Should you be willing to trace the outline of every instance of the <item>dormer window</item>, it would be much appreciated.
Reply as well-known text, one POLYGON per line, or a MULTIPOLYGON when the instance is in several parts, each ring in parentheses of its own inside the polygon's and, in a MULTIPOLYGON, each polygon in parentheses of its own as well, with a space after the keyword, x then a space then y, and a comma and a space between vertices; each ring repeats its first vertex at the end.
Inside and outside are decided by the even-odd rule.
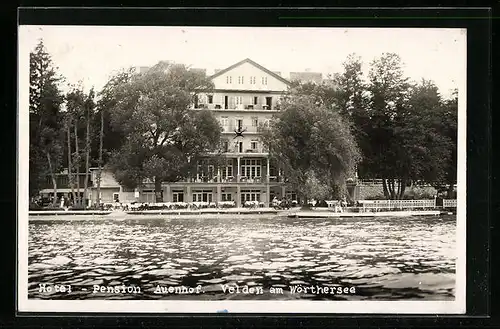
POLYGON ((230 76, 226 76, 226 83, 228 84, 232 84, 232 77, 230 76))
POLYGON ((262 83, 263 85, 267 85, 267 77, 262 77, 262 83))

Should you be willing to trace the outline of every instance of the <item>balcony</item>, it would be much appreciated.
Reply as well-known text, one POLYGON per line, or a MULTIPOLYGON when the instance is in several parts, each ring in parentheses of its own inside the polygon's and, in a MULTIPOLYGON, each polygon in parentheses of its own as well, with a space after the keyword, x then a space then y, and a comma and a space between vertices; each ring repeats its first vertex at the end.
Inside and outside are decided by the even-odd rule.
POLYGON ((267 176, 253 177, 248 177, 242 176, 240 177, 240 181, 241 183, 254 184, 260 184, 265 183, 267 182, 266 177, 267 176))
MULTIPOLYGON (((245 126, 241 128, 242 133, 244 134, 248 133, 253 134, 259 133, 261 132, 261 128, 258 126, 245 126)), ((232 125, 223 126, 223 133, 231 133, 233 134, 236 133, 234 132, 239 130, 239 127, 235 125, 231 124, 232 125)))
POLYGON ((238 146, 234 146, 236 147, 228 148, 228 149, 226 153, 232 154, 236 154, 244 156, 245 155, 267 155, 267 151, 264 147, 258 146, 255 148, 244 147, 240 153, 240 151, 238 146))
POLYGON ((225 104, 213 104, 198 104, 197 106, 193 106, 192 109, 199 110, 206 109, 210 110, 225 111, 233 111, 266 112, 278 112, 275 107, 262 104, 228 104, 226 109, 225 104))
MULTIPOLYGON (((223 177, 215 176, 200 176, 195 178, 189 178, 184 181, 177 183, 184 183, 201 184, 199 185, 206 184, 214 184, 221 183, 225 184, 232 183, 238 183, 237 177, 233 176, 227 176, 223 177)), ((251 177, 241 176, 239 182, 239 183, 252 184, 262 184, 267 182, 266 176, 264 175, 259 177, 251 177)))

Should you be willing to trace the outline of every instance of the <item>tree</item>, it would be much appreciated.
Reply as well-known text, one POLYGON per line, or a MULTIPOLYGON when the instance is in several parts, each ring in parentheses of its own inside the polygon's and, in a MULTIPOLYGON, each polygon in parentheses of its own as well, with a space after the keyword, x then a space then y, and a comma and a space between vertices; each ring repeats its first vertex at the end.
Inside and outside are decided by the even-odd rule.
POLYGON ((75 152, 71 153, 72 159, 71 163, 75 172, 76 194, 75 204, 82 206, 82 199, 80 196, 80 171, 82 168, 82 157, 80 145, 81 141, 79 139, 81 128, 81 123, 85 117, 85 108, 86 96, 81 85, 79 86, 73 86, 72 90, 66 94, 67 101, 66 106, 68 115, 71 119, 73 131, 73 138, 75 152))
POLYGON ((361 149, 366 149, 366 143, 369 143, 366 133, 369 129, 367 129, 371 124, 368 108, 369 108, 369 96, 368 87, 364 80, 362 69, 363 64, 361 58, 355 54, 350 54, 343 63, 344 71, 336 76, 334 81, 337 88, 337 95, 336 104, 341 114, 348 118, 352 122, 353 132, 356 138, 357 142, 361 149))
POLYGON ((97 185, 97 205, 99 206, 101 203, 101 180, 102 176, 103 154, 103 148, 104 126, 104 110, 105 109, 101 108, 99 110, 100 124, 99 143, 98 164, 97 185))
POLYGON ((112 76, 98 95, 99 99, 97 102, 97 111, 99 115, 93 117, 99 121, 92 124, 99 127, 99 132, 98 145, 90 149, 99 152, 92 157, 97 159, 98 172, 96 178, 97 199, 96 200, 97 205, 101 205, 101 189, 102 171, 104 163, 107 163, 113 151, 117 151, 123 146, 125 139, 125 134, 119 125, 112 126, 110 110, 117 106, 122 100, 119 93, 122 92, 122 86, 131 82, 132 77, 134 73, 134 69, 128 69, 119 72, 112 76))
POLYGON ((405 149, 397 135, 399 125, 403 123, 406 103, 411 87, 407 77, 403 74, 403 64, 399 56, 393 53, 384 53, 381 57, 374 60, 371 65, 368 88, 370 94, 369 103, 366 114, 369 122, 364 128, 364 140, 360 144, 363 150, 364 157, 363 166, 364 173, 370 176, 383 177, 383 185, 385 197, 393 199, 398 198, 402 194, 408 178, 408 172, 405 167, 400 165, 405 149))
POLYGON ((446 122, 446 114, 443 104, 443 100, 439 93, 438 89, 433 82, 423 79, 420 84, 413 87, 408 100, 408 104, 405 109, 403 119, 397 130, 397 135, 401 146, 405 151, 399 163, 408 174, 409 179, 418 180, 429 183, 434 184, 445 180, 446 165, 449 161, 450 156, 452 149, 452 139, 446 134, 448 125, 454 125, 450 122, 446 122))
POLYGON ((450 148, 450 139, 443 135, 443 125, 444 115, 441 97, 437 88, 432 81, 422 80, 420 84, 410 83, 408 78, 403 75, 403 64, 397 54, 386 53, 373 61, 369 74, 369 82, 367 87, 369 94, 369 102, 365 109, 357 112, 353 112, 354 120, 357 130, 357 138, 363 154, 363 160, 361 166, 361 174, 365 177, 382 178, 385 198, 396 199, 402 199, 405 192, 405 188, 410 181, 420 181, 430 183, 442 181, 445 170, 444 164, 448 161, 450 148))
POLYGON ((73 170, 72 159, 71 134, 72 122, 72 117, 71 113, 67 112, 66 111, 65 120, 66 135, 67 141, 67 146, 68 180, 70 187, 72 196, 74 201, 78 200, 77 199, 76 194, 74 188, 75 184, 74 183, 74 177, 72 173, 73 170))
POLYGON ((363 64, 360 57, 351 53, 343 63, 344 70, 343 73, 336 76, 335 82, 337 89, 337 97, 336 102, 341 113, 348 117, 358 116, 364 112, 367 105, 366 90, 367 86, 363 80, 362 64, 363 64))
POLYGON ((317 183, 317 179, 321 177, 322 183, 329 187, 343 185, 347 176, 351 175, 359 157, 357 146, 350 130, 350 125, 337 111, 333 111, 322 104, 318 104, 314 96, 296 95, 283 100, 281 111, 274 116, 270 123, 269 128, 263 128, 262 139, 269 151, 270 155, 285 171, 290 182, 298 193, 302 201, 307 205, 307 201, 311 196, 310 186, 317 183))
POLYGON ((287 97, 293 97, 299 95, 312 97, 314 104, 318 106, 324 106, 330 109, 338 109, 338 105, 339 91, 335 84, 327 83, 323 83, 319 84, 312 82, 304 82, 304 83, 294 80, 291 85, 288 92, 287 97))
POLYGON ((57 201, 57 182, 55 177, 56 173, 61 169, 62 161, 62 143, 64 138, 61 134, 62 119, 61 108, 64 98, 59 89, 59 84, 63 78, 57 74, 50 55, 48 54, 42 40, 40 41, 33 52, 30 53, 30 94, 29 98, 30 124, 30 195, 35 196, 41 189, 47 176, 50 175, 52 182, 54 194, 53 204, 55 205, 57 201))
POLYGON ((457 181, 457 151, 458 135, 457 131, 458 119, 458 90, 454 90, 451 98, 443 101, 442 110, 442 116, 440 122, 441 124, 440 131, 444 136, 448 138, 449 144, 449 155, 446 162, 444 164, 444 176, 443 183, 447 185, 447 197, 452 199, 453 195, 454 185, 457 181))
POLYGON ((334 198, 339 196, 334 196, 335 191, 333 189, 331 185, 325 184, 323 180, 319 178, 317 174, 312 170, 311 170, 306 173, 306 177, 303 194, 307 195, 310 199, 321 200, 325 200, 334 197, 334 198))
POLYGON ((144 73, 138 74, 123 75, 113 80, 112 87, 106 89, 103 98, 107 100, 107 110, 110 114, 113 128, 123 131, 125 138, 121 147, 111 155, 110 165, 115 177, 121 184, 132 188, 141 184, 145 178, 155 183, 156 202, 162 202, 161 182, 174 182, 186 177, 196 163, 192 161, 207 152, 215 150, 219 144, 221 127, 211 112, 203 110, 190 110, 199 92, 209 92, 212 85, 204 74, 192 71, 182 65, 168 65, 161 62, 144 73))
MULTIPOLYGON (((84 108, 86 116, 86 132, 85 155, 85 170, 84 193, 84 201, 87 197, 89 174, 90 159, 91 147, 91 122, 94 111, 95 106, 94 97, 95 94, 93 89, 93 87, 85 97, 84 108)), ((88 205, 85 201, 85 207, 88 205)))

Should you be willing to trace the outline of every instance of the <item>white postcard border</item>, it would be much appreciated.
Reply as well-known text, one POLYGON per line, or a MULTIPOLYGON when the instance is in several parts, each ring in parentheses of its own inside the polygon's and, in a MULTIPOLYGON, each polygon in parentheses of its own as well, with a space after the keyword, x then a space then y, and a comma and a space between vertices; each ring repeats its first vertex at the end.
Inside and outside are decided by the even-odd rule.
MULTIPOLYGON (((28 299, 28 255, 29 163, 29 54, 32 49, 22 42, 27 32, 28 24, 18 27, 18 80, 19 84, 18 97, 18 175, 17 194, 18 200, 17 218, 18 240, 18 254, 17 300, 18 312, 94 313, 214 313, 218 312, 241 313, 324 313, 339 314, 343 313, 368 314, 464 314, 466 310, 466 163, 467 141, 466 132, 467 128, 466 105, 466 41, 464 42, 463 59, 463 78, 458 89, 458 125, 457 212, 456 240, 457 248, 455 301, 284 301, 277 300, 259 301, 191 301, 169 300, 150 301, 146 300, 40 300, 28 299)), ((462 29, 462 36, 466 39, 466 30, 462 29)))

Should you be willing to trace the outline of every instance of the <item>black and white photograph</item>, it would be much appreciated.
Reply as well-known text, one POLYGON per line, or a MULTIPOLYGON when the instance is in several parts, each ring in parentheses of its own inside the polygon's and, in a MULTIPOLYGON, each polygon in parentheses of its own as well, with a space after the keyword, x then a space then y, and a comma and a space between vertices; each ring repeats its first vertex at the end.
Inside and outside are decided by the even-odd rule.
POLYGON ((18 175, 18 305, 20 312, 237 313, 394 313, 402 314, 465 313, 466 169, 466 30, 454 28, 250 27, 19 25, 18 175))

